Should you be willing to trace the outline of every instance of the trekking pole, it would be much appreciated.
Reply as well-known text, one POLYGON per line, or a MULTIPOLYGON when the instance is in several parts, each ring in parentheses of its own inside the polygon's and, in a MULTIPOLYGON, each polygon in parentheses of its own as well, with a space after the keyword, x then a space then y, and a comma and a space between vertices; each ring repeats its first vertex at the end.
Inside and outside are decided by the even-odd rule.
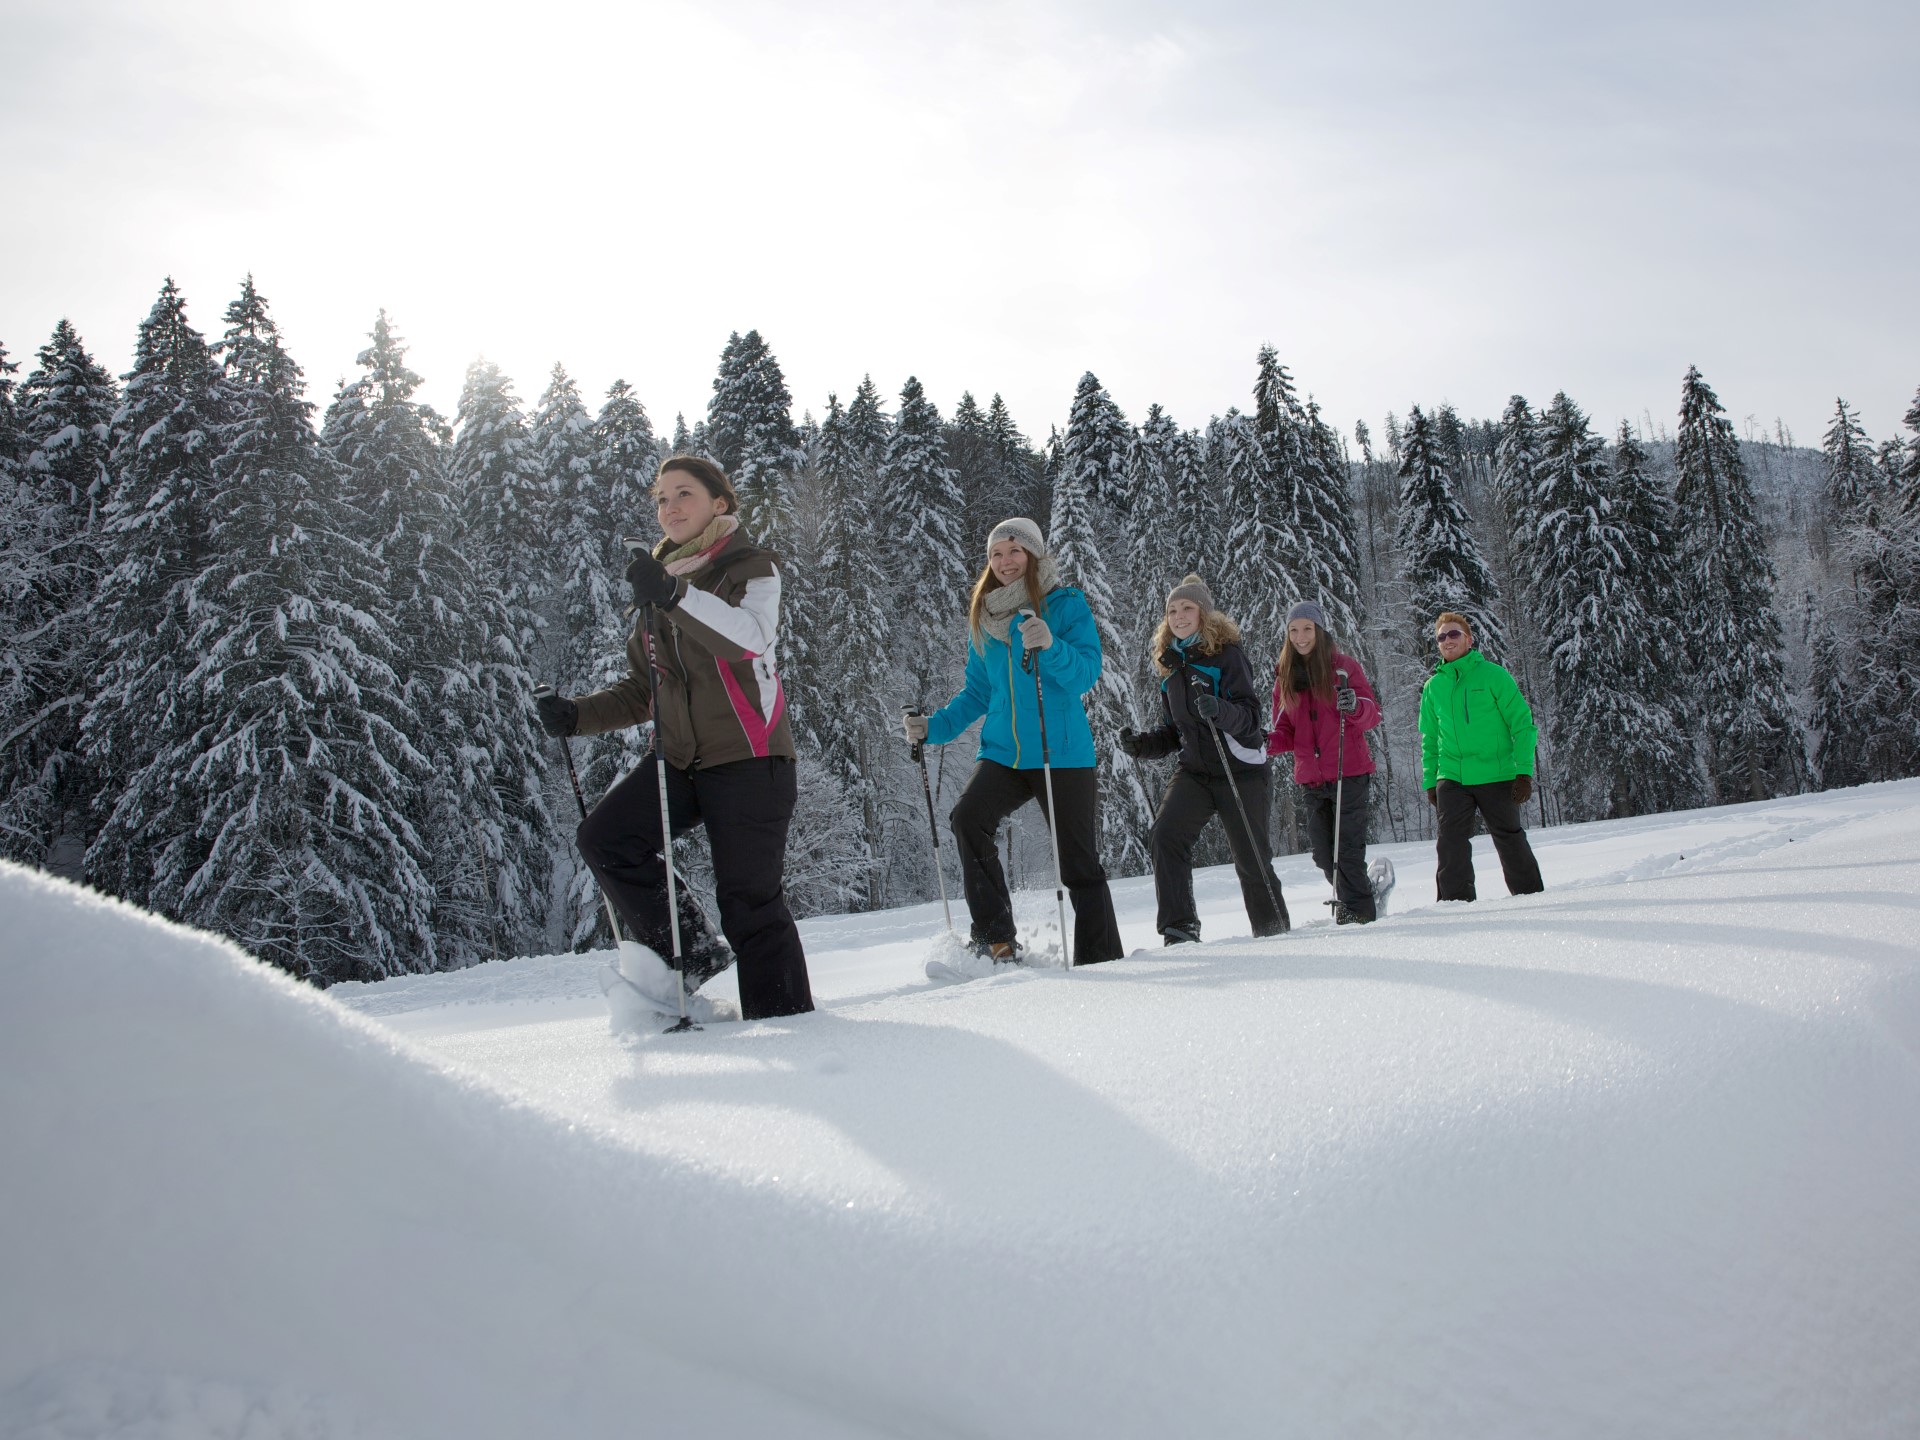
POLYGON ((660 704, 662 693, 662 676, 657 654, 658 609, 650 604, 646 611, 647 647, 653 680, 653 746, 656 758, 663 861, 665 866, 673 964, 677 980, 679 1011, 679 1020, 665 1032, 669 1034, 700 1029, 687 1014, 687 994, 675 868, 673 863, 668 792, 668 768, 664 753, 663 734, 660 721, 660 704))
MULTIPOLYGON (((1073 969, 1073 960, 1067 924, 1058 831, 1060 821, 1055 804, 1045 717, 1042 678, 1037 668, 1038 651, 1024 649, 1022 664, 1034 677, 1047 801, 1047 818, 1056 875, 1056 895, 1062 939, 1062 948, 1066 971, 1073 969)), ((1031 618, 1032 611, 1021 611, 1022 620, 1031 618)))
MULTIPOLYGON (((1343 808, 1345 713, 1338 711, 1336 695, 1336 712, 1339 716, 1336 755, 1336 800, 1333 833, 1333 854, 1332 858, 1334 898, 1327 902, 1332 908, 1337 922, 1343 908, 1339 895, 1340 848, 1343 808)), ((1347 687, 1349 673, 1344 669, 1335 669, 1340 688, 1347 687)))
MULTIPOLYGON (((1284 906, 1276 889, 1270 861, 1259 853, 1261 848, 1251 827, 1249 815, 1232 774, 1228 753, 1217 723, 1208 719, 1207 724, 1213 736, 1222 767, 1249 845, 1260 866, 1270 901, 1274 907, 1276 918, 1284 914, 1284 906)), ((1190 680, 1188 686, 1189 703, 1192 696, 1190 680)))
MULTIPOLYGON (((571 751, 570 740, 565 736, 560 736, 560 742, 566 762, 566 767, 583 823, 588 817, 588 810, 571 751)), ((611 937, 617 949, 621 936, 617 915, 606 891, 601 887, 602 900, 609 921, 611 937)), ((536 686, 533 692, 536 699, 556 693, 552 686, 543 683, 536 686)))
MULTIPOLYGON (((913 741, 911 748, 912 758, 920 770, 929 821, 933 855, 947 928, 950 933, 955 932, 940 858, 940 851, 937 824, 929 774, 924 752, 924 741, 913 741)), ((914 705, 906 705, 902 712, 908 716, 917 716, 921 713, 914 705)))

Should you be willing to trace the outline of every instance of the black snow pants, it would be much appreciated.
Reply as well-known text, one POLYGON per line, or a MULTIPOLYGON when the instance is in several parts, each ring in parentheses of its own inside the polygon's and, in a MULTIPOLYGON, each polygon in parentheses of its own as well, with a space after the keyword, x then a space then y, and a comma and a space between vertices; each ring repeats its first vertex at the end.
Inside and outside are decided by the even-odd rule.
POLYGON ((1545 889, 1541 873, 1522 826, 1519 807, 1514 801, 1511 780, 1468 786, 1444 778, 1437 784, 1436 805, 1438 820, 1437 859, 1437 895, 1440 900, 1475 900, 1476 893, 1471 844, 1474 814, 1481 814, 1501 863, 1507 888, 1512 895, 1536 893, 1545 889))
MULTIPOLYGON (((674 836, 704 823, 709 834, 721 928, 736 956, 742 1015, 747 1020, 803 1013, 813 1009, 804 950, 783 890, 784 851, 797 793, 796 763, 781 757, 758 757, 690 771, 667 767, 669 818, 674 836)), ((634 936, 671 962, 672 938, 666 902, 666 870, 662 861, 657 761, 652 754, 609 791, 578 828, 578 849, 634 936)), ((683 952, 691 954, 713 943, 704 918, 683 887, 679 894, 683 952)))
POLYGON ((1163 936, 1175 929, 1197 937, 1201 932, 1192 887, 1192 857, 1195 844, 1214 814, 1221 816, 1248 917, 1256 937, 1282 933, 1287 927, 1287 914, 1279 880, 1273 874, 1268 823, 1270 783, 1268 767, 1236 769, 1233 780, 1253 831, 1248 834, 1225 777, 1203 773, 1182 765, 1175 770, 1161 799, 1150 836, 1157 903, 1156 927, 1163 936))
POLYGON ((1097 772, 1093 767, 1053 768, 1052 783, 1059 810, 1058 825, 1047 812, 1046 783, 1042 769, 1015 769, 989 760, 980 760, 949 817, 962 864, 963 883, 975 943, 1013 942, 1017 936, 1008 886, 994 843, 999 824, 1029 800, 1036 800, 1058 839, 1063 884, 1072 898, 1075 920, 1072 960, 1076 966, 1120 958, 1123 950, 1106 874, 1097 856, 1097 772))
POLYGON ((1376 918, 1375 900, 1368 875, 1365 854, 1367 844, 1371 774, 1347 776, 1338 795, 1340 856, 1334 857, 1336 786, 1328 784, 1301 787, 1306 809, 1306 827, 1314 863, 1333 885, 1338 902, 1357 919, 1369 922, 1376 918))

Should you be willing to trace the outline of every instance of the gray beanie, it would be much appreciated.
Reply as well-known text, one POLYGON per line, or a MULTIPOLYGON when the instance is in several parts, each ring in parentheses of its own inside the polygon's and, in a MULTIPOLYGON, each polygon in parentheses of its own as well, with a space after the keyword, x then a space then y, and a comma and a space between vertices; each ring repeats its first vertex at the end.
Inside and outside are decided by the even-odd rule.
POLYGON ((1182 582, 1169 592, 1166 603, 1169 608, 1177 601, 1185 600, 1196 604, 1204 615, 1214 610, 1215 606, 1210 590, 1200 576, 1189 573, 1182 582))
POLYGON ((1047 558, 1048 552, 1045 537, 1039 526, 1033 520, 1023 517, 1012 517, 997 524, 988 535, 986 548, 990 552, 994 544, 1003 539, 1013 539, 1037 558, 1047 558))
POLYGON ((1289 626, 1296 620, 1303 619, 1310 620, 1323 630, 1328 628, 1325 612, 1320 605, 1312 601, 1304 600, 1294 604, 1287 613, 1286 622, 1289 626))

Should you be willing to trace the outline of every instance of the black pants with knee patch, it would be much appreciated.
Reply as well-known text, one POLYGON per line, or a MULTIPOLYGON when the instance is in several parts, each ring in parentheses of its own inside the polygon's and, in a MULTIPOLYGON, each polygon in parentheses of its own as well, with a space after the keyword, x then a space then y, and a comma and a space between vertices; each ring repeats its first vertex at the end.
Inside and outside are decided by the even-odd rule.
MULTIPOLYGON (((702 823, 708 830, 721 928, 736 956, 743 1017, 750 1020, 800 1013, 813 1009, 804 950, 783 890, 785 842, 797 795, 796 763, 781 757, 760 757, 694 770, 667 769, 669 821, 675 837, 702 823)), ((672 945, 662 853, 657 760, 651 755, 606 794, 578 829, 578 849, 634 936, 671 962, 672 945)), ((705 921, 683 890, 679 907, 683 948, 691 952, 706 935, 705 921)))
POLYGON ((1119 958, 1123 951, 1106 874, 1099 861, 1097 844, 1098 776, 1093 767, 1054 768, 1051 776, 1059 817, 1047 815, 1046 783, 1042 769, 1016 769, 981 759, 951 813, 951 825, 961 859, 964 890, 976 943, 1011 942, 1017 937, 1008 884, 994 844, 1000 823, 1030 800, 1037 801, 1058 839, 1062 882, 1071 897, 1075 914, 1072 962, 1081 965, 1119 958))

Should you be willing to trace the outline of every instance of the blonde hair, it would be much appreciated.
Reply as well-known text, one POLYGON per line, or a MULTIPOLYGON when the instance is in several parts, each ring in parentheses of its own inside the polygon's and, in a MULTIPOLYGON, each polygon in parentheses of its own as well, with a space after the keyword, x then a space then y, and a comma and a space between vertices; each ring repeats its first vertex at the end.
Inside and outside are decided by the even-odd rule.
MULTIPOLYGON (((1242 632, 1234 620, 1219 610, 1207 609, 1202 612, 1202 621, 1197 635, 1200 655, 1207 656, 1217 654, 1228 645, 1241 643, 1242 632)), ((1157 673, 1164 678, 1173 672, 1160 658, 1174 641, 1168 620, 1164 616, 1155 631, 1151 643, 1151 648, 1157 673)))

